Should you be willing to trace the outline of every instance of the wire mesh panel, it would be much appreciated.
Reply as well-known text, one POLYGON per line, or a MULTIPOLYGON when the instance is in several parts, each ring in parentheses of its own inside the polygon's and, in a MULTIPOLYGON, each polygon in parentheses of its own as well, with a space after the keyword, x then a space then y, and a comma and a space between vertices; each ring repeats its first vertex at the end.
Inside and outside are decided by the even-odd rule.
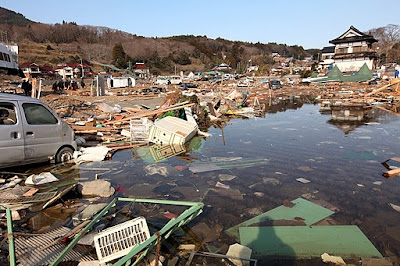
POLYGON ((104 263, 110 261, 128 254, 131 249, 135 246, 147 240, 150 236, 149 230, 146 221, 144 217, 139 217, 134 219, 115 226, 109 228, 101 232, 94 237, 94 242, 97 255, 100 263, 104 263))

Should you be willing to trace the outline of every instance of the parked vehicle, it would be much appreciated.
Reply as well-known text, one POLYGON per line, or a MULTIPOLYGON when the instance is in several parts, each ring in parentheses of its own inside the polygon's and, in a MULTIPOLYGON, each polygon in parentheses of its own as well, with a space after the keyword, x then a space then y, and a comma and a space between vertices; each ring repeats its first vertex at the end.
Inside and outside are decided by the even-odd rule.
POLYGON ((270 89, 274 90, 277 89, 281 89, 282 87, 281 82, 278 80, 271 80, 269 84, 270 89))
POLYGON ((194 84, 189 82, 190 83, 181 83, 180 85, 183 89, 192 88, 197 88, 197 85, 194 84))
POLYGON ((10 94, 0 93, 0 168, 47 161, 52 158, 58 163, 67 161, 72 159, 73 153, 77 148, 74 132, 69 126, 58 117, 54 111, 38 99, 10 94))
POLYGON ((167 85, 171 84, 170 79, 169 81, 169 77, 163 76, 158 76, 158 77, 155 83, 157 85, 167 85))
POLYGON ((180 85, 182 82, 182 80, 180 76, 172 76, 169 78, 170 84, 175 85, 180 85))
POLYGON ((132 77, 109 77, 111 78, 107 78, 107 84, 108 88, 120 88, 133 87, 137 84, 135 84, 135 79, 132 77))

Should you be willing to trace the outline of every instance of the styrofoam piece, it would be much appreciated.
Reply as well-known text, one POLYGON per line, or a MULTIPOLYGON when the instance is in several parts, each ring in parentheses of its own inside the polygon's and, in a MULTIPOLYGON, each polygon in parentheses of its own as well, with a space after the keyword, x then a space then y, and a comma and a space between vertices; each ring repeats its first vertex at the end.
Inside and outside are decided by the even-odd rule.
POLYGON ((139 217, 134 219, 114 226, 102 231, 94 237, 94 243, 98 259, 99 259, 100 263, 104 263, 121 257, 127 255, 134 246, 144 242, 150 237, 149 229, 148 228, 147 223, 144 217, 139 217))
POLYGON ((48 183, 58 181, 58 178, 57 178, 52 174, 49 172, 42 172, 42 173, 35 175, 36 174, 31 175, 25 180, 25 184, 28 185, 39 185, 48 183))
POLYGON ((154 143, 163 145, 170 144, 183 144, 190 140, 197 132, 198 128, 197 124, 192 124, 185 120, 175 117, 168 116, 155 122, 153 126, 150 129, 149 137, 149 141, 154 143))

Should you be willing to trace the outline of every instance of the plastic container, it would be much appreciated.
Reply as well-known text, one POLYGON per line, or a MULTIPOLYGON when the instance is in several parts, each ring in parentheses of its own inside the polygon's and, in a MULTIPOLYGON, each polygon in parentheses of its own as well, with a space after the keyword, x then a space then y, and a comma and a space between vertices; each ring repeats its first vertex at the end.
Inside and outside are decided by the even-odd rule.
POLYGON ((150 236, 149 230, 146 221, 144 217, 139 217, 134 219, 112 227, 106 229, 97 234, 94 238, 94 243, 98 259, 100 263, 103 263, 119 258, 128 254, 133 247, 147 240, 150 236))

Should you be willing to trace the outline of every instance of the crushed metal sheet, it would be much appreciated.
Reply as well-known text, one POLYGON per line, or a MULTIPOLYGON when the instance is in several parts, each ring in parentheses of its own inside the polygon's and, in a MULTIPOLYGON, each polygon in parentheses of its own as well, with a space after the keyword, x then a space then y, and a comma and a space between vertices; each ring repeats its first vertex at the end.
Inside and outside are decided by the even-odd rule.
POLYGON ((58 193, 55 191, 51 192, 38 193, 32 196, 26 197, 22 197, 15 199, 0 199, 0 204, 7 204, 24 203, 39 202, 43 202, 51 199, 58 193))
MULTIPOLYGON (((35 236, 26 237, 26 236, 15 237, 15 252, 19 265, 47 265, 54 261, 67 245, 59 241, 55 241, 68 233, 70 229, 66 227, 59 227, 49 232, 35 236)), ((75 246, 65 257, 63 261, 91 261, 97 259, 90 255, 89 252, 86 248, 79 246, 75 246)))
POLYGON ((339 225, 337 226, 281 226, 259 227, 242 227, 239 229, 240 233, 240 243, 252 249, 255 257, 260 256, 276 256, 302 258, 318 257, 325 252, 342 258, 349 259, 353 256, 371 258, 383 258, 379 252, 359 228, 354 225, 339 225))

